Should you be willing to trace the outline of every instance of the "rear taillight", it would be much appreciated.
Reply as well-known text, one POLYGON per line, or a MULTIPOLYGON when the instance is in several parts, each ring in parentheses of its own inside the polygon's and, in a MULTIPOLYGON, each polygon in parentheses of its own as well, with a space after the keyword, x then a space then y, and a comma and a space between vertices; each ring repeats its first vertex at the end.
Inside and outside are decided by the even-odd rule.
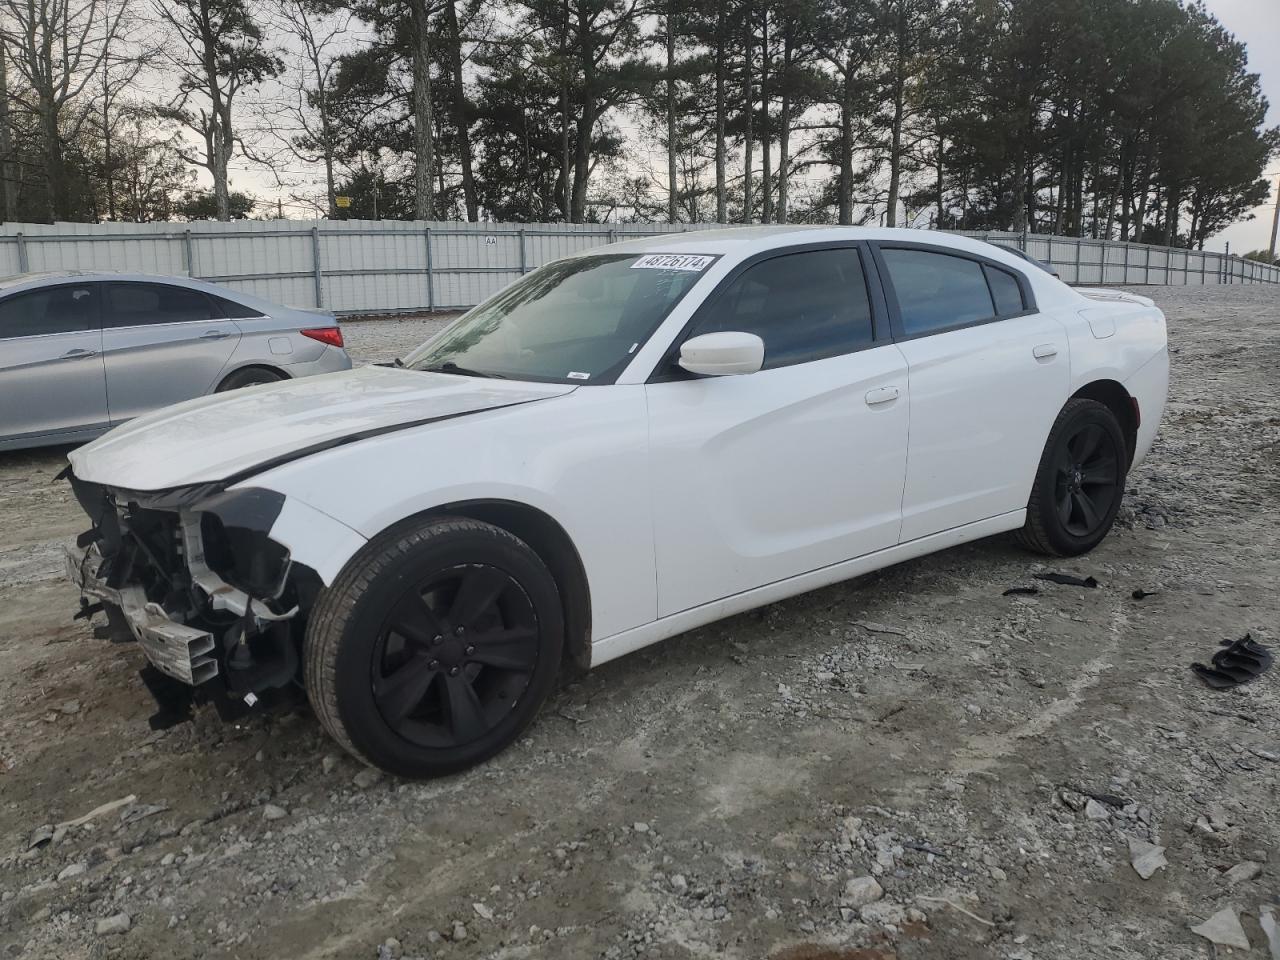
POLYGON ((1130 399, 1133 411, 1135 430, 1141 426, 1141 412, 1139 402, 1136 397, 1131 396, 1130 399))
POLYGON ((344 348, 343 334, 338 326, 321 328, 303 329, 299 331, 302 335, 334 347, 344 348))

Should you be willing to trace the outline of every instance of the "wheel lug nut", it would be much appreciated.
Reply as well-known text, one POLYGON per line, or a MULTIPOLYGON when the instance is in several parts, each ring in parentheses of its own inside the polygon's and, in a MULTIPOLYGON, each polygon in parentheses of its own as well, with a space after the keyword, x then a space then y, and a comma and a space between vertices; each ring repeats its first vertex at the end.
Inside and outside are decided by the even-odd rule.
POLYGON ((433 645, 438 645, 443 642, 443 636, 439 635, 434 636, 432 641, 433 645))
POLYGON ((454 629, 455 635, 461 637, 465 632, 464 627, 460 626, 454 629))
POLYGON ((439 661, 433 658, 428 665, 429 669, 437 669, 439 666, 439 661))
POLYGON ((470 645, 465 648, 466 655, 472 655, 475 651, 475 647, 472 645, 470 645))
POLYGON ((449 671, 449 676, 456 676, 459 672, 460 667, 454 666, 449 671))

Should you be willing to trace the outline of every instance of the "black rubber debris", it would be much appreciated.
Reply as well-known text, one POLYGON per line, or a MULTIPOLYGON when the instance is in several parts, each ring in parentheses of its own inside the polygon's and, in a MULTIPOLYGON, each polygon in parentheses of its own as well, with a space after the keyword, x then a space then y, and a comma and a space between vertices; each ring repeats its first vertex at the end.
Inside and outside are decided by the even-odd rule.
POLYGON ((1141 589, 1137 589, 1132 592, 1132 598, 1139 601, 1149 597, 1157 595, 1160 591, 1148 591, 1141 589))
POLYGON ((1064 585, 1091 588, 1095 588, 1099 585, 1097 580, 1093 577, 1082 578, 1067 574, 1058 573, 1035 574, 1034 578, 1064 585))
POLYGON ((1004 590, 1001 596, 1026 595, 1039 595, 1039 589, 1033 586, 1018 586, 1004 590))
POLYGON ((1224 647, 1212 656, 1212 667, 1196 662, 1190 666, 1206 685, 1215 690, 1229 689, 1254 679, 1267 670, 1273 663, 1272 654, 1267 648, 1253 640, 1249 633, 1237 641, 1223 641, 1224 647))

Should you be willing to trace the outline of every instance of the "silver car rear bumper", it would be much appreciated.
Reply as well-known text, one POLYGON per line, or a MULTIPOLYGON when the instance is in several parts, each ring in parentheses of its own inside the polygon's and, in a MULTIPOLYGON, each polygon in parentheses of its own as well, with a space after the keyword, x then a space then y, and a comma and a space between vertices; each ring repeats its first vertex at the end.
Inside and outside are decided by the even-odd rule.
POLYGON ((67 576, 86 595, 114 605, 119 608, 148 660, 160 671, 191 686, 195 686, 214 678, 218 672, 214 638, 210 633, 172 620, 158 604, 147 601, 143 589, 137 585, 117 589, 109 586, 96 576, 103 559, 96 545, 84 550, 68 546, 66 553, 67 576))

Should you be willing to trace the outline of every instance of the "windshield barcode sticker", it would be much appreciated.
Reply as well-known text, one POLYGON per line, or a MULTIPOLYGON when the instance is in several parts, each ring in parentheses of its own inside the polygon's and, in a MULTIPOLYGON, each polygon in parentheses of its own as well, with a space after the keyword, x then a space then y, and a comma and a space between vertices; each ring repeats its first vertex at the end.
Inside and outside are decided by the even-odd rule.
POLYGON ((714 256, 704 255, 650 254, 641 257, 631 265, 631 269, 654 269, 701 272, 715 260, 714 256))
POLYGON ((591 374, 587 372, 570 371, 566 376, 570 379, 585 380, 590 379, 591 374))

